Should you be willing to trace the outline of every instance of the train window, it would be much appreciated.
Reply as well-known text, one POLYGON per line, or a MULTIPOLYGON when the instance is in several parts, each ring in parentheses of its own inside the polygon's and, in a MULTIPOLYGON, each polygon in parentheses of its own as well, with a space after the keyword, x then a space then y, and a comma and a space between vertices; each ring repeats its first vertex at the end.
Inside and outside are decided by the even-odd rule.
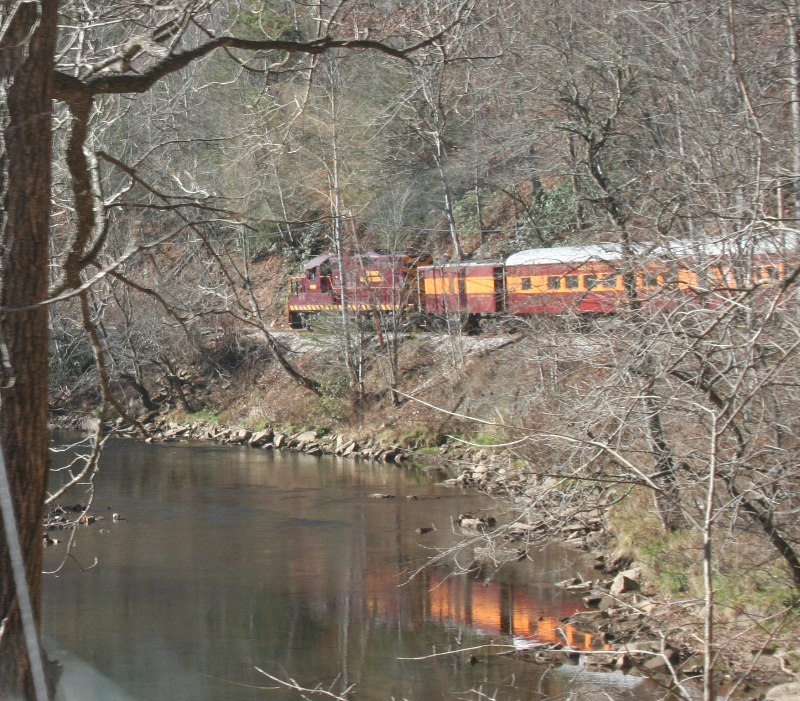
POLYGON ((458 283, 458 291, 460 295, 462 295, 466 294, 466 282, 464 278, 459 278, 458 283))
POLYGON ((602 281, 602 285, 606 288, 613 289, 617 287, 618 277, 616 274, 608 274, 603 276, 602 281))
POLYGON ((577 275, 565 275, 566 289, 577 289, 579 286, 579 280, 577 275))
POLYGON ((583 282, 584 280, 584 288, 588 290, 593 288, 597 286, 598 282, 597 275, 592 274, 588 275, 584 275, 583 282))
POLYGON ((775 267, 769 265, 764 267, 764 276, 768 278, 777 278, 776 270, 775 267))
POLYGON ((552 290, 556 290, 560 289, 561 276, 548 276, 548 289, 552 290))
POLYGON ((530 290, 531 288, 531 279, 530 277, 526 277, 521 279, 521 289, 524 290, 530 290))

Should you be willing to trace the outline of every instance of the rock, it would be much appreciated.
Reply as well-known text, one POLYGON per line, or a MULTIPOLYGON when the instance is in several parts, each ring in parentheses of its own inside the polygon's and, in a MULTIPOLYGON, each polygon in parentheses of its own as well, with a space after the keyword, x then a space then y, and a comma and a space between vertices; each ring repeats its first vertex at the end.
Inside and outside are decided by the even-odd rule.
POLYGON ((465 529, 470 530, 480 531, 485 529, 485 525, 480 519, 472 518, 464 518, 459 521, 460 526, 465 529))
POLYGON ((781 684, 770 689, 765 696, 765 701, 800 701, 800 682, 793 682, 791 683, 781 684))
POLYGON ((251 437, 249 441, 249 445, 255 447, 261 447, 272 440, 274 434, 271 428, 266 430, 263 430, 256 433, 251 437))
POLYGON ((620 670, 624 669, 628 669, 632 666, 632 662, 630 656, 626 654, 621 654, 617 659, 614 665, 616 669, 620 670))
MULTIPOLYGON (((752 664, 752 669, 761 672, 771 673, 771 674, 784 672, 783 660, 776 655, 764 653, 759 656, 752 664)), ((798 700, 800 701, 800 696, 798 700)))
POLYGON ((300 433, 293 437, 293 439, 299 443, 317 442, 317 435, 315 431, 305 431, 300 433))
POLYGON ((619 574, 634 580, 638 581, 641 577, 642 573, 640 567, 636 567, 619 572, 619 574))
POLYGON ((640 666, 641 668, 648 671, 667 672, 670 665, 674 663, 677 657, 677 653, 673 650, 668 648, 661 654, 652 656, 640 666))
POLYGON ((423 534, 428 533, 434 530, 436 530, 432 527, 421 527, 414 530, 418 534, 423 534))
POLYGON ((381 499, 390 499, 395 498, 395 496, 391 494, 374 493, 370 495, 370 498, 381 499))
POLYGON ((97 432, 100 428, 100 419, 93 417, 85 417, 81 422, 81 430, 88 432, 97 432))
POLYGON ((286 440, 285 434, 280 433, 275 435, 273 442, 276 449, 281 448, 284 444, 286 440))
POLYGON ((248 441, 252 437, 252 432, 246 429, 240 429, 231 435, 230 442, 233 443, 243 443, 248 441))
POLYGON ((583 597, 582 601, 587 607, 592 608, 598 608, 604 596, 591 594, 590 595, 583 597))
POLYGON ((618 596, 625 593, 639 590, 639 585, 637 581, 625 575, 624 573, 620 573, 615 578, 611 586, 610 593, 613 596, 618 596))
POLYGON ((598 607, 601 611, 608 611, 613 608, 617 605, 617 601, 613 597, 605 595, 601 597, 598 607))
POLYGON ((457 522, 464 530, 482 532, 496 525, 496 519, 493 517, 485 517, 475 518, 468 514, 463 514, 458 517, 457 522))
POLYGON ((346 444, 342 450, 341 454, 343 457, 347 457, 351 455, 357 448, 357 444, 355 442, 351 442, 346 444))
POLYGON ((567 591, 578 593, 583 593, 587 592, 591 590, 593 586, 592 582, 581 582, 576 584, 565 587, 567 591))
POLYGON ((698 674, 703 671, 704 663, 703 655, 698 654, 694 654, 689 657, 678 666, 678 670, 683 674, 698 674))
POLYGON ((565 589, 568 587, 577 585, 583 583, 578 577, 573 577, 568 579, 557 582, 554 586, 565 589))

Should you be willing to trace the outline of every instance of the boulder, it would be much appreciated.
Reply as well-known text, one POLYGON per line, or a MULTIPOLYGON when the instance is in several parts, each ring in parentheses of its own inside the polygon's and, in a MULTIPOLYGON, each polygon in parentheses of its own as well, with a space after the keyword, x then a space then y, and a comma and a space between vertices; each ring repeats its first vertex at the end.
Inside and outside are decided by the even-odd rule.
POLYGON ((285 434, 280 433, 275 435, 273 442, 275 448, 278 449, 282 447, 285 444, 286 438, 285 434))
POLYGON ((252 432, 246 429, 240 429, 231 435, 230 442, 233 443, 243 443, 248 441, 252 437, 252 432))
POLYGON ((356 449, 357 445, 355 442, 350 442, 344 446, 340 454, 344 457, 351 455, 356 449))
POLYGON ((317 439, 317 435, 315 431, 305 431, 300 433, 293 437, 293 440, 297 441, 297 443, 302 443, 315 442, 317 439))
POLYGON ((793 682, 791 683, 781 684, 770 689, 765 696, 765 701, 800 701, 800 682, 793 682))
POLYGON ((251 437, 249 441, 249 445, 256 447, 261 447, 272 440, 274 434, 271 428, 266 430, 263 430, 256 433, 251 437))
POLYGON ((618 596, 625 593, 639 590, 639 585, 637 581, 629 577, 624 573, 620 573, 615 578, 611 586, 610 593, 613 596, 618 596))

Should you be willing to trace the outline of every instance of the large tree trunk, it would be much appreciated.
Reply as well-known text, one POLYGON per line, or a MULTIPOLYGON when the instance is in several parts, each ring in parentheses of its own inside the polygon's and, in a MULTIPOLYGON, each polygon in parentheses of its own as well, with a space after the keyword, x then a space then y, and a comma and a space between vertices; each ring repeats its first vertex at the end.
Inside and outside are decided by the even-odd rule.
MULTIPOLYGON (((15 8, 16 3, 3 2, 0 9, 3 24, 10 24, 0 43, 0 116, 4 136, 0 146, 0 195, 2 199, 2 230, 0 234, 0 302, 6 308, 26 307, 46 298, 48 282, 49 226, 50 207, 52 86, 58 0, 23 3, 15 8)), ((47 428, 48 310, 43 307, 21 312, 7 312, 2 318, 2 334, 8 354, 0 395, 0 438, 5 457, 33 607, 37 620, 40 612, 42 556, 42 513, 49 461, 47 428)), ((29 668, 4 532, 0 534, 0 619, 3 631, 0 640, 0 698, 34 698, 29 668)))

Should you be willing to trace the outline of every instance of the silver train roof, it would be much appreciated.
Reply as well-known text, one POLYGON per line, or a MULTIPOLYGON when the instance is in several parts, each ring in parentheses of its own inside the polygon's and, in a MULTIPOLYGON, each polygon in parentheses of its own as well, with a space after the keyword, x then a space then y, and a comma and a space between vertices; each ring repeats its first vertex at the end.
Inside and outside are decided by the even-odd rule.
MULTIPOLYGON (((734 238, 718 242, 671 242, 657 246, 644 247, 640 244, 635 246, 637 256, 644 257, 681 259, 696 258, 711 258, 723 256, 739 256, 753 253, 779 255, 789 253, 795 254, 798 247, 798 236, 788 231, 782 238, 777 236, 755 240, 738 241, 734 238)), ((618 261, 621 256, 621 246, 612 242, 579 246, 530 249, 514 253, 505 260, 506 266, 568 264, 595 261, 618 261)))
POLYGON ((527 265, 540 265, 570 263, 578 263, 592 261, 617 260, 620 256, 620 248, 618 244, 609 243, 591 245, 532 249, 521 251, 511 255, 506 260, 506 266, 527 265))

